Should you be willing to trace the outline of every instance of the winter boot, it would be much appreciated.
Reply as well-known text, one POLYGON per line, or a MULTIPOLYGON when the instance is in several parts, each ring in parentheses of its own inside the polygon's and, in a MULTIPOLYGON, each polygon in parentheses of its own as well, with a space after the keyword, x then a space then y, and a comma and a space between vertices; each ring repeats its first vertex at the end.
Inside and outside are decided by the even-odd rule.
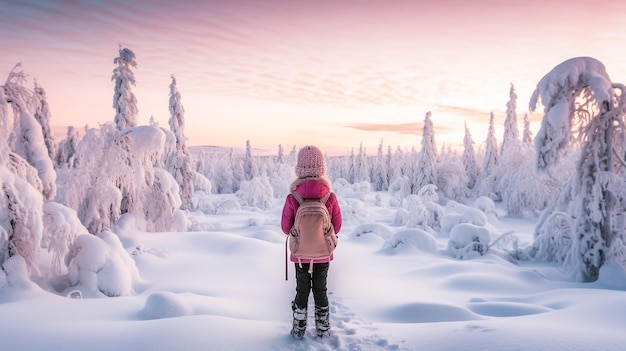
POLYGON ((293 320, 293 324, 291 334, 294 338, 299 339, 303 339, 306 330, 307 318, 307 308, 299 308, 295 303, 295 301, 292 302, 293 320))
POLYGON ((322 307, 315 305, 315 320, 316 326, 317 336, 321 338, 327 338, 331 336, 330 330, 329 311, 329 306, 322 307))

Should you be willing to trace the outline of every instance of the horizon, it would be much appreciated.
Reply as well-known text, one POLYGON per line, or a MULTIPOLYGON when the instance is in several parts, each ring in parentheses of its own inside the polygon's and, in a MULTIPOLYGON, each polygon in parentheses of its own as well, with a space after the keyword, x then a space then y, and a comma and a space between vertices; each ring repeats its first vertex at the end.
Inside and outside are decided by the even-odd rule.
MULTIPOLYGON (((604 4, 600 13, 592 0, 572 4, 562 1, 509 4, 488 0, 470 4, 454 0, 418 2, 404 1, 297 2, 276 0, 264 2, 242 1, 224 3, 217 1, 189 1, 152 4, 142 0, 128 4, 118 1, 95 5, 80 1, 70 6, 62 1, 4 4, 0 19, 0 30, 12 34, 5 36, 5 52, 0 59, 0 72, 6 75, 20 61, 25 72, 46 90, 52 115, 51 125, 80 128, 114 120, 112 73, 120 45, 136 53, 138 66, 133 72, 138 82, 133 91, 138 101, 138 124, 147 124, 151 116, 162 126, 167 126, 170 76, 175 75, 185 111, 185 133, 189 146, 210 145, 240 148, 249 140, 254 148, 271 152, 281 144, 287 149, 313 143, 332 155, 347 154, 362 143, 370 155, 381 144, 408 149, 419 148, 424 117, 430 110, 438 145, 462 145, 465 121, 477 146, 485 141, 490 113, 494 113, 497 138, 501 138, 510 84, 515 85, 518 123, 528 111, 528 102, 537 82, 556 65, 572 57, 591 56, 603 62, 613 82, 626 82, 626 65, 618 48, 626 46, 626 40, 617 34, 626 3, 604 4)), ((539 111, 529 115, 532 133, 536 133, 543 114, 539 111)))

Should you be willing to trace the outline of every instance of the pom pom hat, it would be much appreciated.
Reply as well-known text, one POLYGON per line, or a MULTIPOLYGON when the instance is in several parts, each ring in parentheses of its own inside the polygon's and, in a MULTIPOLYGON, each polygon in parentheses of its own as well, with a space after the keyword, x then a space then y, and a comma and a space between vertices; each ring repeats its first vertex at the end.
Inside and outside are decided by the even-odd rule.
POLYGON ((295 167, 295 173, 298 178, 315 177, 321 177, 326 175, 326 165, 323 154, 317 147, 310 145, 301 148, 297 157, 297 163, 295 167))

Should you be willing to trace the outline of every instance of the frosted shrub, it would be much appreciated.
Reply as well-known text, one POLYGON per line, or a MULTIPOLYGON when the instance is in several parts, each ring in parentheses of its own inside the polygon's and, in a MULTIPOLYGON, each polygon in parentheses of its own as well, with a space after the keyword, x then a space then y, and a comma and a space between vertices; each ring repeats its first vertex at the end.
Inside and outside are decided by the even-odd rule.
POLYGON ((264 210, 270 208, 274 197, 272 189, 266 176, 261 177, 255 177, 249 181, 242 181, 240 185, 240 189, 236 194, 241 204, 244 206, 256 207, 264 210))
POLYGON ((342 214, 344 221, 356 220, 359 223, 367 223, 371 220, 368 217, 367 211, 364 203, 358 199, 352 198, 340 198, 339 198, 342 214))
POLYGON ((202 191, 196 191, 192 197, 192 205, 194 210, 199 211, 205 214, 214 214, 216 208, 214 203, 211 199, 210 195, 202 191))
POLYGON ((407 176, 398 177, 394 178, 392 182, 390 183, 388 192, 391 196, 390 203, 391 206, 401 206, 404 198, 411 194, 411 185, 410 180, 407 176))
POLYGON ((334 188, 336 192, 337 191, 343 188, 352 186, 351 185, 351 183, 347 180, 344 178, 336 178, 333 183, 333 190, 334 188))
POLYGON ((230 198, 226 198, 226 199, 219 201, 215 204, 215 214, 218 215, 228 214, 237 212, 241 211, 241 206, 239 202, 235 199, 230 198))
POLYGON ((367 197, 370 193, 371 190, 371 186, 369 182, 365 181, 361 181, 353 185, 355 196, 362 201, 366 202, 367 198, 367 197))
POLYGON ((413 228, 415 229, 410 229, 402 230, 393 234, 389 239, 384 242, 383 246, 383 250, 393 251, 400 249, 404 250, 411 249, 416 249, 422 251, 433 253, 437 252, 437 242, 433 235, 421 229, 413 228))
POLYGON ((269 181, 272 188, 274 196, 278 198, 282 198, 286 197, 289 193, 289 189, 292 179, 295 179, 295 173, 293 165, 282 164, 278 163, 274 171, 274 175, 269 178, 269 181))
POLYGON ((357 225, 351 234, 350 233, 351 237, 361 237, 368 234, 372 234, 386 240, 390 238, 392 234, 391 230, 385 225, 377 223, 369 223, 365 224, 357 225))
POLYGON ((195 191, 202 191, 210 194, 212 191, 212 184, 208 178, 201 174, 197 172, 194 172, 194 179, 193 184, 194 182, 195 191))
POLYGON ((491 215, 496 216, 496 208, 495 204, 491 198, 485 196, 481 196, 474 201, 474 206, 482 211, 487 215, 491 215))
POLYGON ((397 209, 393 219, 392 224, 394 226, 404 226, 408 221, 410 217, 409 213, 410 212, 405 209, 401 207, 397 209))
POLYGON ((461 223, 470 223, 479 226, 485 226, 487 223, 487 217, 483 212, 475 208, 470 207, 451 200, 448 202, 443 210, 443 214, 441 218, 441 224, 440 235, 444 236, 448 235, 455 226, 461 223))
POLYGON ((438 202, 439 200, 439 196, 437 192, 437 186, 436 186, 432 184, 429 184, 424 186, 420 189, 419 190, 417 194, 422 201, 425 202, 438 202))
POLYGON ((461 161, 456 158, 449 157, 442 160, 437 167, 437 179, 438 189, 444 198, 449 199, 460 199, 466 197, 469 192, 467 185, 469 179, 461 161))
POLYGON ((487 228, 467 223, 461 223, 453 228, 450 233, 450 237, 448 243, 448 250, 449 254, 458 259, 472 259, 484 255, 488 249, 491 237, 491 233, 487 228))
POLYGON ((428 214, 426 209, 420 197, 416 195, 409 195, 405 200, 407 210, 409 215, 406 222, 406 226, 410 228, 420 228, 424 229, 428 226, 427 223, 427 218, 428 214))
POLYGON ((69 247, 78 235, 87 233, 87 229, 83 226, 74 210, 55 202, 46 202, 43 206, 43 226, 46 234, 42 241, 42 247, 47 249, 52 255, 52 268, 54 273, 58 275, 66 273, 66 268, 63 260, 69 251, 69 247))
POLYGON ((97 296, 101 293, 109 297, 133 294, 133 284, 140 281, 138 270, 133 260, 124 249, 117 235, 109 231, 103 231, 100 235, 96 236, 88 234, 79 235, 71 246, 70 251, 66 258, 66 262, 69 272, 69 281, 72 286, 81 291, 83 296, 97 296))
POLYGON ((426 211, 425 223, 427 227, 434 231, 439 231, 441 226, 440 221, 443 214, 443 210, 438 203, 439 197, 437 190, 437 186, 430 184, 423 187, 419 190, 418 195, 421 200, 426 211))
POLYGON ((338 198, 342 198, 346 199, 351 198, 356 198, 357 196, 354 190, 353 184, 350 184, 346 179, 342 178, 337 178, 333 183, 333 190, 338 198))

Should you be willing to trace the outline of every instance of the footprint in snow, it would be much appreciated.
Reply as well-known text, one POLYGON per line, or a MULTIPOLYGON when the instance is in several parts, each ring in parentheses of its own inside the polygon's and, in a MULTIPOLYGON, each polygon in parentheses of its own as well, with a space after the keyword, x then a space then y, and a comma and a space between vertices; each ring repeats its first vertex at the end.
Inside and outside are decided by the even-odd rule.
MULTIPOLYGON (((376 333, 377 328, 370 323, 364 321, 357 317, 344 302, 343 299, 333 296, 329 292, 330 307, 331 337, 322 339, 317 336, 315 330, 315 321, 313 313, 309 313, 307 323, 309 327, 303 340, 294 340, 293 345, 295 350, 306 351, 317 351, 340 350, 354 351, 377 350, 401 350, 402 348, 397 344, 391 344, 387 338, 376 333)), ((314 311, 314 304, 310 302, 308 308, 309 311, 314 311)))

